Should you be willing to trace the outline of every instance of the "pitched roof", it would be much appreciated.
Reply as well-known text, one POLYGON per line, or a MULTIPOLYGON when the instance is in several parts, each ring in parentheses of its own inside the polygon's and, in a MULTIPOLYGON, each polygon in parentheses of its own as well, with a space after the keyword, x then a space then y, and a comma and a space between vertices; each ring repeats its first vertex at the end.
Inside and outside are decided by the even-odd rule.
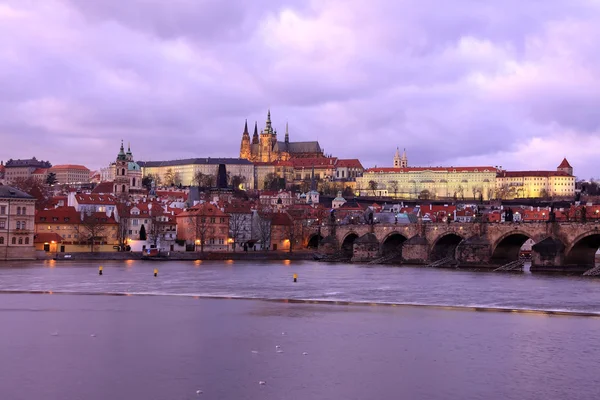
POLYGON ((113 182, 101 182, 92 190, 92 194, 112 194, 113 192, 113 182))
POLYGON ((364 173, 396 173, 419 172, 429 171, 436 172, 495 172, 498 170, 494 167, 490 166, 468 167, 454 167, 452 166, 448 167, 409 167, 405 168, 383 167, 368 168, 364 173))
POLYGON ((74 207, 70 206, 64 206, 51 209, 41 210, 38 211, 35 216, 35 223, 64 223, 75 224, 81 222, 81 215, 74 207))
POLYGON ((0 198, 13 198, 30 199, 34 199, 34 197, 25 192, 24 192, 13 187, 4 185, 0 185, 0 198))
POLYGON ((356 168, 363 169, 363 167, 361 163, 358 159, 338 159, 335 165, 337 167, 356 168))
POLYGON ((289 142, 289 143, 278 141, 273 149, 276 151, 283 151, 287 152, 291 155, 302 153, 322 153, 322 150, 318 142, 319 141, 294 142, 289 142))
POLYGON ((573 177, 566 172, 560 171, 502 171, 497 173, 497 177, 501 178, 520 177, 518 178, 527 177, 551 177, 555 176, 568 177, 573 177))
POLYGON ((53 242, 62 243, 63 239, 59 234, 52 232, 43 232, 39 233, 34 234, 34 243, 49 243, 53 242))
POLYGON ((114 205, 116 200, 114 196, 111 194, 104 195, 100 194, 75 194, 75 198, 79 204, 92 204, 96 205, 97 204, 114 205))
POLYGON ((84 171, 89 171, 89 169, 84 166, 80 165, 69 164, 65 164, 63 165, 56 165, 50 168, 50 169, 54 170, 61 169, 74 169, 84 171))
POLYGON ((47 173, 48 172, 48 168, 36 168, 32 173, 32 175, 42 175, 47 173))
POLYGON ((565 157, 557 168, 572 168, 570 164, 569 163, 565 157))
POLYGON ((216 206, 212 204, 208 203, 202 203, 189 208, 185 211, 179 214, 178 217, 187 216, 193 216, 197 215, 201 216, 220 217, 228 217, 228 214, 223 212, 216 206))
POLYGON ((324 167, 331 167, 333 168, 337 160, 336 157, 329 158, 323 157, 319 157, 317 158, 297 158, 291 160, 293 164, 294 168, 311 168, 314 166, 315 168, 324 167))
POLYGON ((220 164, 233 165, 253 165, 249 160, 238 158, 209 158, 195 158, 175 160, 161 161, 137 161, 138 166, 146 168, 151 167, 171 166, 190 165, 216 165, 220 164))

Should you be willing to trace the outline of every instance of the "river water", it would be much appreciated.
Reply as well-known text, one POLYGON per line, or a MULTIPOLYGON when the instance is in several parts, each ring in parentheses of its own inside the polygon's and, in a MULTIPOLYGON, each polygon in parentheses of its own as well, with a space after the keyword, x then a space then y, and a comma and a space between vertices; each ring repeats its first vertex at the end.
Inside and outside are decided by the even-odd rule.
POLYGON ((97 274, 98 262, 52 262, 0 265, 0 398, 7 399, 276 399, 597 399, 596 375, 600 367, 600 350, 596 338, 600 322, 600 280, 575 277, 440 270, 423 268, 324 264, 311 262, 164 262, 136 261, 103 263, 103 276, 97 274), (490 308, 517 312, 474 312, 473 307, 480 310, 490 308), (524 310, 561 311, 567 315, 555 315, 524 310), (433 305, 442 307, 414 307, 410 305, 433 305), (293 283, 292 274, 298 274, 298 283, 293 283))

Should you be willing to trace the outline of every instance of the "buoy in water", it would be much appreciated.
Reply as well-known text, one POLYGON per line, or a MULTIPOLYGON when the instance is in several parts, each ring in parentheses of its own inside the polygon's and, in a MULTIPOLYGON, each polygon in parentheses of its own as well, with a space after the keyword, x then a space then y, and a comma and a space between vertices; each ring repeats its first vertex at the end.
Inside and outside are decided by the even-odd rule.
POLYGON ((100 265, 98 271, 99 269, 99 275, 103 275, 103 267, 101 266, 100 265))

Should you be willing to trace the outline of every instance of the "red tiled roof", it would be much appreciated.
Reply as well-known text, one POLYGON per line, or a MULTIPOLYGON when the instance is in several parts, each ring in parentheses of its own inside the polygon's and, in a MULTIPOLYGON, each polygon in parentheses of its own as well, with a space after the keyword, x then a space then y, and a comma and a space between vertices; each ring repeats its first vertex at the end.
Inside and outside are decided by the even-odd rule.
POLYGON ((219 208, 212 204, 208 203, 203 203, 192 207, 181 213, 177 216, 188 216, 193 215, 207 216, 224 217, 228 217, 228 214, 222 212, 219 208))
POLYGON ((102 194, 76 194, 75 197, 79 204, 94 204, 114 205, 116 198, 111 194, 104 195, 102 194))
POLYGON ((66 165, 57 165, 53 166, 50 168, 51 170, 64 169, 74 169, 78 170, 87 171, 89 172, 89 169, 84 166, 80 165, 64 164, 66 165))
POLYGON ((565 157, 558 167, 559 168, 572 168, 570 164, 569 163, 565 157))
POLYGON ((356 168, 363 169, 362 165, 358 159, 338 159, 335 165, 337 167, 356 168))
POLYGON ((555 176, 572 177, 572 176, 562 171, 503 171, 497 173, 497 177, 501 178, 508 177, 550 177, 555 176))
POLYGON ((40 210, 36 212, 35 219, 35 223, 69 223, 67 224, 79 223, 81 219, 80 213, 74 207, 64 206, 56 208, 44 210, 40 210))
POLYGON ((273 213, 271 219, 271 225, 274 225, 289 226, 293 225, 293 219, 286 213, 273 213))
POLYGON ((41 232, 43 233, 38 233, 34 235, 34 243, 52 243, 50 242, 62 243, 63 239, 59 234, 52 232, 41 232))
POLYGON ((488 166, 484 166, 480 167, 411 167, 403 168, 385 167, 381 167, 369 168, 364 172, 381 173, 395 173, 420 172, 424 171, 445 172, 495 172, 498 170, 494 167, 488 166))
POLYGON ((112 194, 114 189, 113 182, 101 182, 92 190, 92 194, 112 194))
POLYGON ((224 205, 224 209, 225 213, 231 214, 234 213, 240 214, 241 213, 248 214, 252 212, 252 208, 250 203, 248 202, 237 202, 233 203, 228 203, 224 205))
POLYGON ((47 173, 48 171, 48 169, 46 168, 36 168, 32 173, 32 175, 42 175, 47 173))
POLYGON ((297 158, 290 160, 293 164, 294 168, 311 168, 314 166, 315 168, 324 167, 331 167, 333 168, 336 163, 337 159, 335 156, 330 158, 297 158))

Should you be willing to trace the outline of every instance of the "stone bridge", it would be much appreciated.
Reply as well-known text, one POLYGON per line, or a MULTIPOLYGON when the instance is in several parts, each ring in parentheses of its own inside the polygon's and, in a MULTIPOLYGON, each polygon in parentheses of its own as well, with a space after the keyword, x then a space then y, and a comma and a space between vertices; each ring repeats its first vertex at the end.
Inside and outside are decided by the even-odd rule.
POLYGON ((426 264, 449 257, 453 258, 462 267, 483 267, 494 268, 518 259, 521 247, 530 238, 535 243, 532 249, 531 271, 569 271, 576 272, 588 270, 595 265, 595 254, 600 246, 600 223, 555 222, 511 223, 426 223, 420 222, 413 224, 389 224, 325 225, 312 228, 305 240, 306 246, 316 248, 323 254, 341 254, 359 263, 388 257, 404 263, 426 264))

